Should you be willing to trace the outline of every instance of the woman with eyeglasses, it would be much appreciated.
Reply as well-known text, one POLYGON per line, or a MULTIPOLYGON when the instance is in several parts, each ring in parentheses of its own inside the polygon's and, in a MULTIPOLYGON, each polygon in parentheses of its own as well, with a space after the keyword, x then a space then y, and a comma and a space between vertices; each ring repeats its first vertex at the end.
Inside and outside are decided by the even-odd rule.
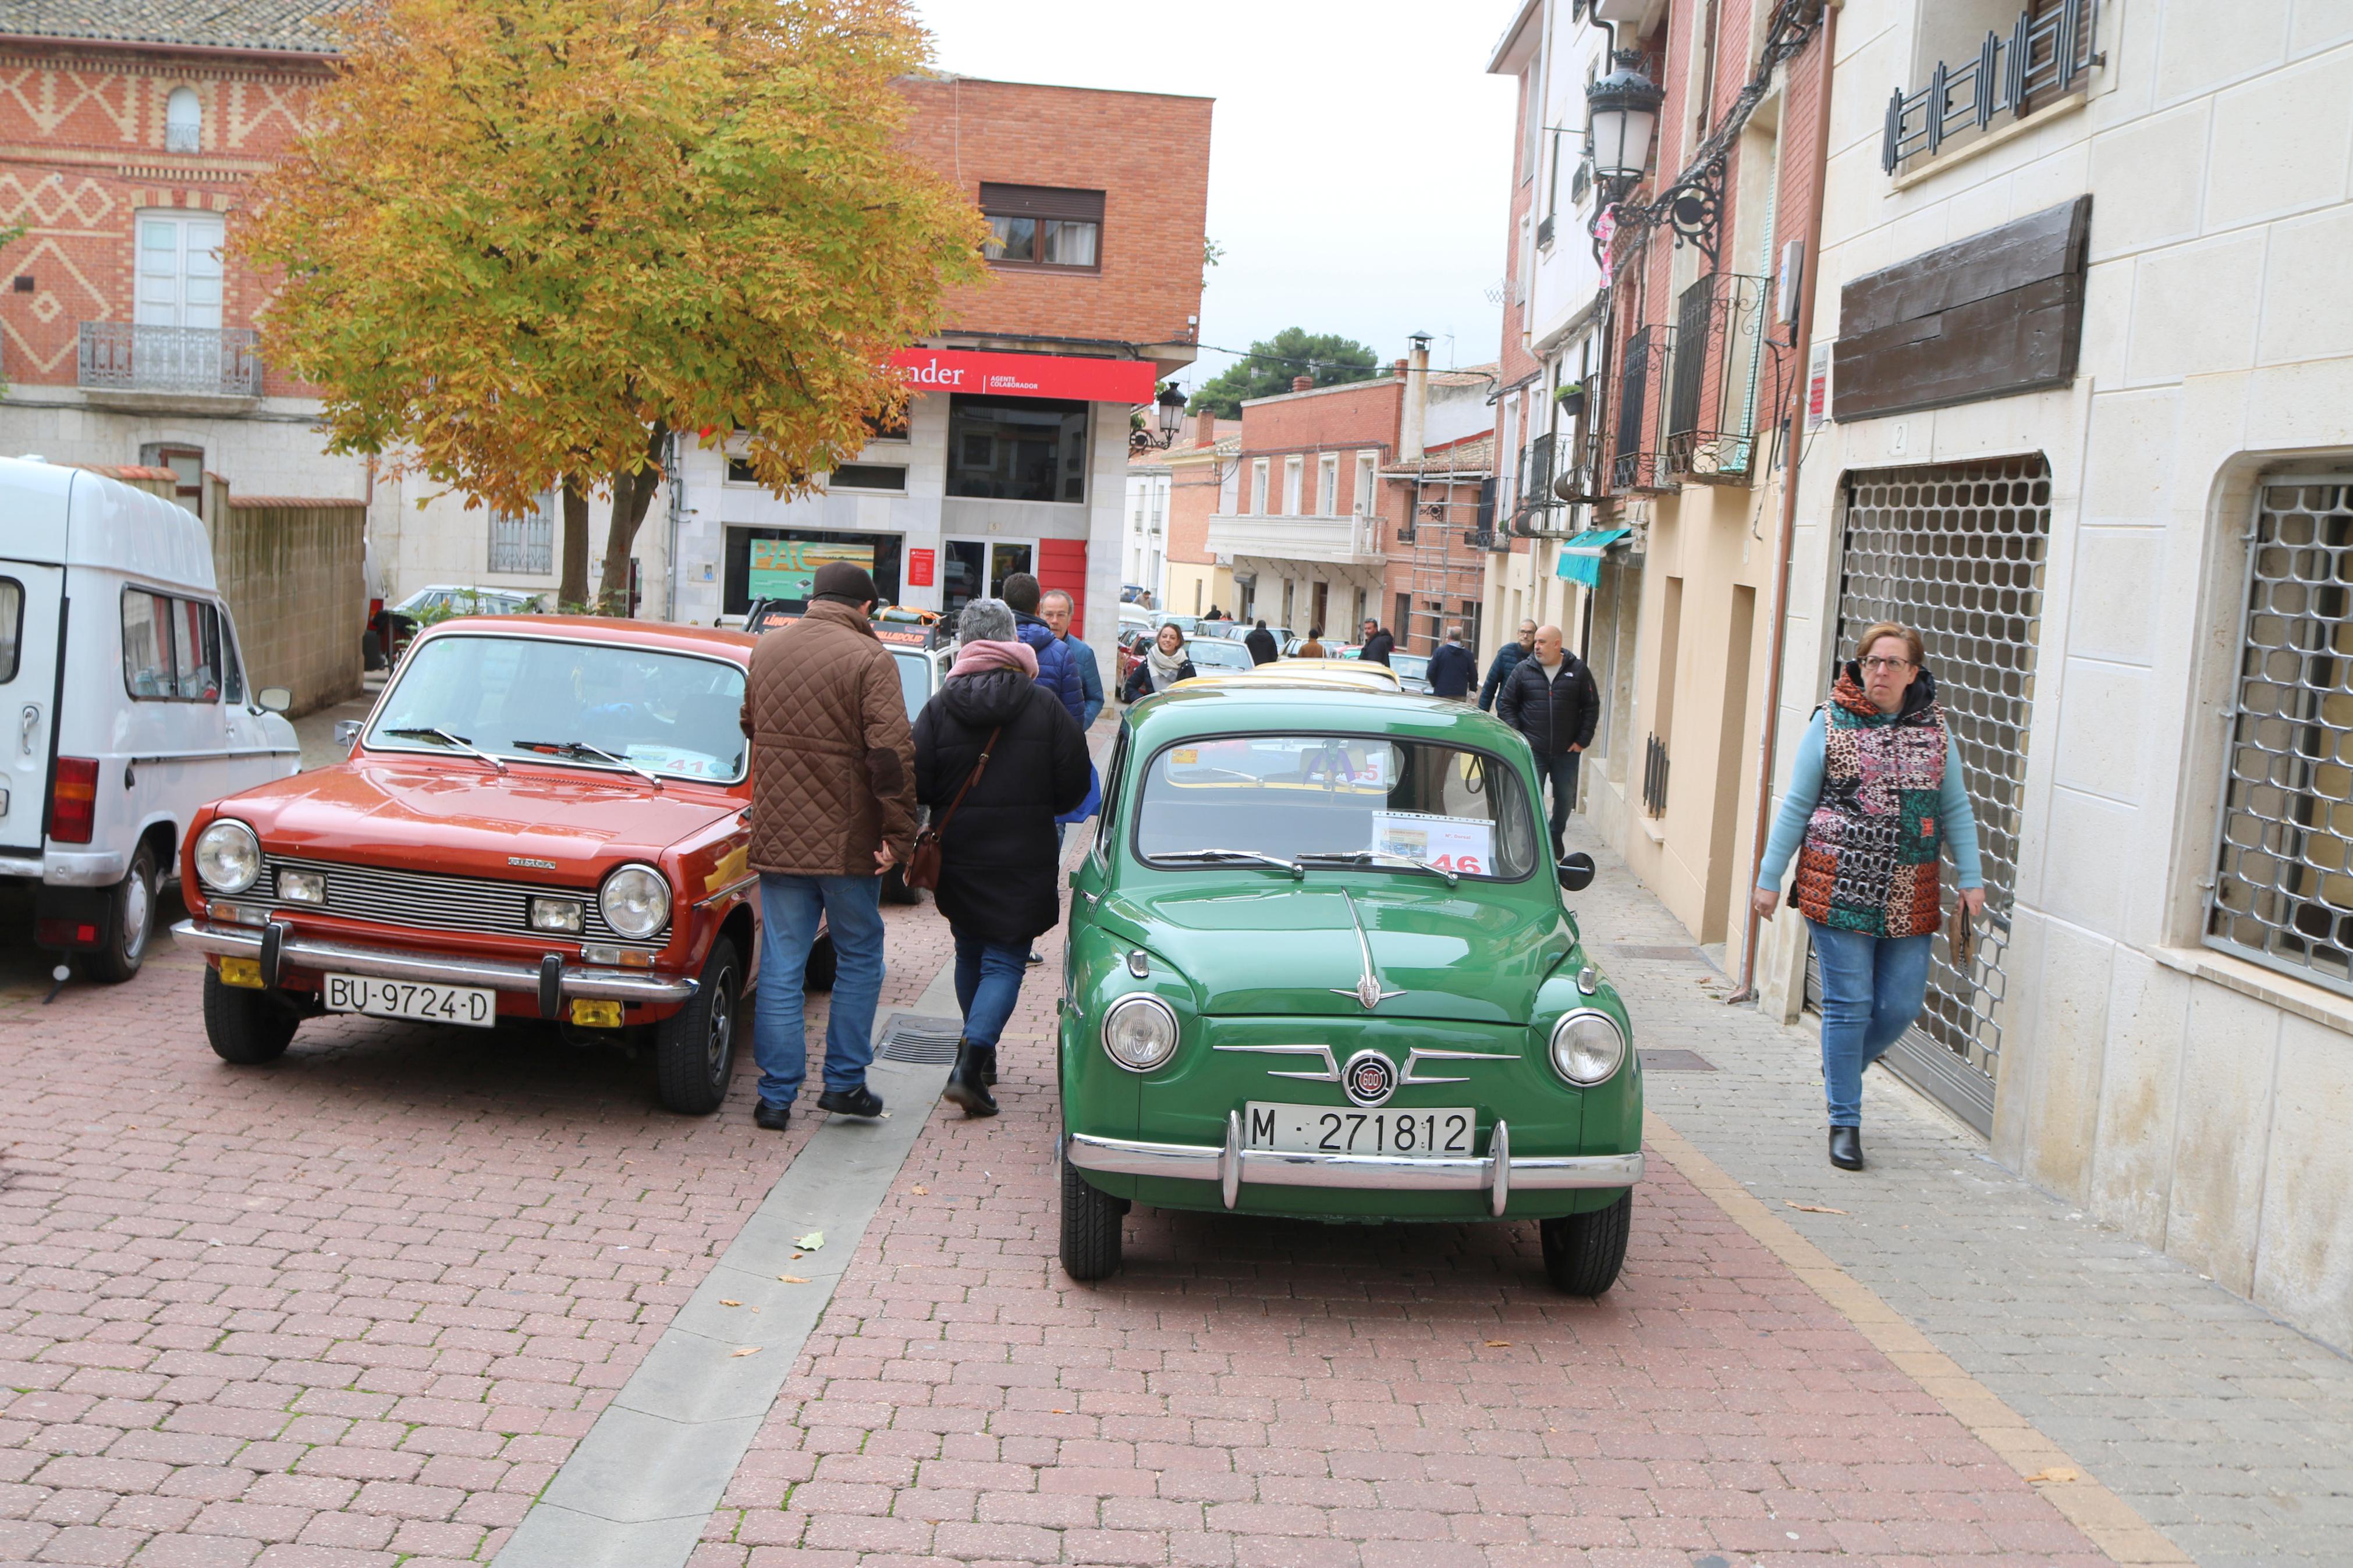
POLYGON ((1865 631, 1803 736, 1767 847, 1753 900, 1759 916, 1771 918, 1792 856, 1799 865, 1793 900, 1810 925, 1822 981, 1821 1040, 1831 1164, 1849 1171, 1863 1168, 1860 1136, 1862 1073, 1915 1022, 1924 1005, 1932 942, 1943 920, 1939 859, 1948 845, 1957 874, 1957 903, 1971 921, 1985 903, 1976 826, 1957 752, 1917 633, 1894 623, 1878 623, 1865 631))

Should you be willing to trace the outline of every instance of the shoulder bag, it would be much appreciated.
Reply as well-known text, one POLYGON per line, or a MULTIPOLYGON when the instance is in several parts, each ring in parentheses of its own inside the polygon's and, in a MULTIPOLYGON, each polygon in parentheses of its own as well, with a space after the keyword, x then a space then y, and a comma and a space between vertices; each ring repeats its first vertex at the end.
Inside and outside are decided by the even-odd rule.
POLYGON ((943 816, 923 829, 915 839, 905 878, 909 888, 936 891, 941 871, 941 837, 973 785, 979 781, 1003 732, 1001 725, 992 732, 977 762, 943 816))

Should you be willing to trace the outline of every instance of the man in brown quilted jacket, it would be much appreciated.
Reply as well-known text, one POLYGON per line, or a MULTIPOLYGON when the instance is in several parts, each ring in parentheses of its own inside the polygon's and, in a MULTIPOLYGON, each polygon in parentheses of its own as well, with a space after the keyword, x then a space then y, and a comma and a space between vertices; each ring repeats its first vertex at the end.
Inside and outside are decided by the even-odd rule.
POLYGON ((879 884, 883 871, 911 856, 915 808, 911 731, 895 664, 867 619, 878 593, 868 571, 848 563, 829 563, 816 572, 806 616, 762 637, 751 660, 741 725, 754 743, 749 867, 761 875, 763 932, 753 1044, 761 1076, 754 1121, 764 1129, 782 1131, 806 1076, 803 979, 822 915, 836 957, 820 1110, 850 1116, 879 1117, 884 1105, 864 1081, 884 964, 879 884))

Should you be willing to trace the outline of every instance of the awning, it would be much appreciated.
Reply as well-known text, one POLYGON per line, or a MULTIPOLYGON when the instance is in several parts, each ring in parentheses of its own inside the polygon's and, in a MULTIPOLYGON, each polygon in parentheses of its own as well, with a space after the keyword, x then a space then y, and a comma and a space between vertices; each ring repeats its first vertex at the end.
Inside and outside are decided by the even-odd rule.
POLYGON ((1560 548, 1555 574, 1559 578, 1578 583, 1589 588, 1598 586, 1601 559, 1606 551, 1630 533, 1630 527, 1586 531, 1564 542, 1560 548))

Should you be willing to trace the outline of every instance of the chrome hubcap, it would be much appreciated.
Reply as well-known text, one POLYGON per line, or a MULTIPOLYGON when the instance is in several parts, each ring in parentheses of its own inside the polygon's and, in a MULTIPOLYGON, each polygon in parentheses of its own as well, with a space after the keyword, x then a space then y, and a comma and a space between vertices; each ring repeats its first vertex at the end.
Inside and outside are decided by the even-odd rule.
POLYGON ((706 1044, 706 1069, 713 1082, 719 1081, 725 1071, 729 1059, 735 1004, 733 971, 730 967, 713 978, 715 991, 709 1015, 709 1033, 706 1044))
POLYGON ((153 900, 151 889, 145 877, 134 869, 126 879, 121 923, 123 953, 129 957, 136 957, 142 952, 150 921, 153 900))

